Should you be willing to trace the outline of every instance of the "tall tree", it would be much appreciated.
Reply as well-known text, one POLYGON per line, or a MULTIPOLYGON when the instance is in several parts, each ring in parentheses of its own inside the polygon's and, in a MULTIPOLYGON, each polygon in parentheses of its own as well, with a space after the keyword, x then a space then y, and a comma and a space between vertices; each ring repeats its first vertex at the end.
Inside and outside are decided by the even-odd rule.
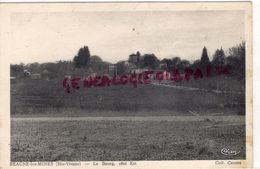
POLYGON ((74 60, 74 64, 76 68, 86 67, 88 65, 90 58, 90 53, 88 47, 89 46, 84 46, 84 47, 79 49, 78 54, 78 55, 74 57, 73 62, 74 60))
POLYGON ((214 55, 213 56, 212 64, 215 66, 223 66, 225 63, 225 54, 222 48, 221 49, 217 49, 214 55))
POLYGON ((200 62, 202 66, 206 66, 210 64, 210 63, 207 51, 206 47, 204 46, 203 50, 202 51, 201 61, 200 62))

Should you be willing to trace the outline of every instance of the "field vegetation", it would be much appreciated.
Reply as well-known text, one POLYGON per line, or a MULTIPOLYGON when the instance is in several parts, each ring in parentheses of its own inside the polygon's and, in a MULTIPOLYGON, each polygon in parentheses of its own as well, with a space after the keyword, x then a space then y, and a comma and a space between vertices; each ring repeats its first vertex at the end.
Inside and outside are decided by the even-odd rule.
POLYGON ((54 121, 25 121, 12 121, 11 126, 11 161, 83 161, 138 160, 202 160, 241 159, 245 159, 245 129, 244 125, 230 125, 222 126, 218 124, 220 126, 205 128, 205 127, 214 123, 214 121, 194 122, 145 121, 54 121), (222 148, 227 148, 241 152, 235 156, 226 156, 220 153, 222 148))
MULTIPOLYGON (((86 112, 86 113, 108 111, 117 111, 125 113, 130 112, 135 113, 147 111, 168 112, 167 114, 177 112, 185 115, 189 110, 202 112, 206 113, 212 111, 230 112, 226 115, 235 114, 243 114, 244 98, 244 93, 219 93, 200 91, 196 91, 155 85, 151 84, 147 85, 143 84, 134 89, 132 85, 88 88, 81 88, 78 92, 74 91, 70 93, 65 92, 62 86, 62 80, 52 81, 41 80, 25 79, 24 80, 10 86, 16 90, 16 94, 12 95, 11 105, 12 114, 31 113, 66 112, 75 111, 75 113, 86 112)), ((218 84, 223 83, 221 90, 231 91, 229 86, 233 86, 235 92, 244 90, 239 84, 239 83, 231 78, 219 76, 201 80, 188 82, 183 82, 183 86, 189 86, 190 82, 192 87, 216 89, 218 84), (220 81, 225 80, 224 83, 220 81)), ((173 86, 178 83, 174 83, 173 86)))

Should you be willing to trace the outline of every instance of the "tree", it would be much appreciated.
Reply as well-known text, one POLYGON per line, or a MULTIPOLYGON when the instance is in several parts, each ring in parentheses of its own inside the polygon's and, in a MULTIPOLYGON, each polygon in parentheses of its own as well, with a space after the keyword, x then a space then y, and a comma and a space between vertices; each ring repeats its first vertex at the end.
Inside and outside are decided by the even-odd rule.
POLYGON ((20 65, 16 64, 11 64, 10 68, 12 68, 10 70, 12 71, 10 72, 12 77, 13 76, 21 76, 24 70, 24 64, 22 63, 18 64, 20 65))
POLYGON ((102 63, 103 62, 101 58, 99 56, 95 55, 91 56, 89 61, 90 65, 95 64, 102 63))
POLYGON ((235 46, 231 48, 229 48, 229 56, 237 57, 238 58, 242 60, 245 58, 245 43, 243 40, 240 44, 235 46))
POLYGON ((99 56, 95 55, 90 57, 89 65, 94 72, 100 72, 100 71, 102 72, 106 66, 104 64, 102 60, 99 56))
POLYGON ((155 55, 153 54, 145 54, 143 57, 143 64, 142 62, 143 67, 148 67, 154 69, 158 66, 159 62, 159 61, 155 55))
POLYGON ((210 64, 210 63, 207 51, 206 47, 204 46, 203 50, 202 51, 201 61, 200 62, 202 66, 206 66, 210 64))
POLYGON ((212 64, 215 66, 223 66, 225 63, 225 54, 222 48, 219 50, 218 48, 213 56, 212 64))
POLYGON ((194 61, 190 66, 191 69, 196 69, 201 67, 201 61, 202 60, 198 59, 194 61))
POLYGON ((181 58, 179 57, 173 57, 172 60, 172 66, 171 67, 178 69, 179 69, 180 64, 181 62, 181 58))
POLYGON ((182 59, 178 67, 180 70, 184 70, 190 66, 190 62, 187 60, 183 59, 183 61, 182 59))
POLYGON ((231 48, 229 48, 229 55, 226 59, 227 64, 231 66, 233 74, 239 78, 241 79, 245 79, 245 43, 243 40, 242 43, 231 48))
POLYGON ((165 58, 163 59, 159 62, 164 63, 169 65, 172 64, 172 60, 167 58, 165 58))
POLYGON ((162 63, 166 65, 164 66, 163 67, 164 70, 169 70, 167 71, 173 70, 173 63, 171 59, 165 58, 163 59, 162 59, 160 63, 162 63))
POLYGON ((90 58, 90 53, 88 47, 89 46, 84 46, 84 47, 79 49, 78 54, 78 55, 74 57, 73 61, 76 68, 86 67, 88 65, 90 58))

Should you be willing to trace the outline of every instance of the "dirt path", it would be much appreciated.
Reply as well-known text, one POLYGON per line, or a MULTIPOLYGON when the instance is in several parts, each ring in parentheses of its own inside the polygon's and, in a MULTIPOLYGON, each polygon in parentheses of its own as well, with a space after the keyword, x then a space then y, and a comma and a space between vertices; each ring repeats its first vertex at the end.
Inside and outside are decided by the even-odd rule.
POLYGON ((151 84, 156 86, 160 86, 172 88, 183 90, 195 91, 199 91, 208 92, 219 94, 236 94, 241 95, 245 93, 242 92, 237 92, 229 91, 215 90, 211 90, 200 88, 193 87, 183 86, 172 85, 169 83, 164 83, 166 82, 160 83, 156 82, 152 82, 151 84))

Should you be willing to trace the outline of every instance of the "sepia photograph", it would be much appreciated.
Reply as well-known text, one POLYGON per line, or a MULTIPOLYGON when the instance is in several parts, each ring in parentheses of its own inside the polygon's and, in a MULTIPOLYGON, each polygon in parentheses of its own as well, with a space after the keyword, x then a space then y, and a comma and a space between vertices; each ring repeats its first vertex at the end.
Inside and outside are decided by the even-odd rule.
MULTIPOLYGON (((8 13, 8 32, 1 31, 8 37, 8 47, 3 50, 9 59, 9 79, 10 87, 8 92, 10 96, 10 166, 19 166, 19 162, 100 161, 103 166, 114 166, 116 161, 176 161, 219 160, 232 160, 221 167, 230 167, 231 163, 239 166, 245 163, 239 162, 251 159, 252 147, 247 149, 252 140, 251 126, 251 107, 249 103, 252 96, 250 76, 247 71, 251 61, 251 32, 249 18, 251 7, 249 2, 230 3, 222 7, 220 3, 168 3, 110 3, 81 3, 49 4, 35 3, 19 4, 8 13)), ((246 162, 247 168, 251 164, 246 162)))

